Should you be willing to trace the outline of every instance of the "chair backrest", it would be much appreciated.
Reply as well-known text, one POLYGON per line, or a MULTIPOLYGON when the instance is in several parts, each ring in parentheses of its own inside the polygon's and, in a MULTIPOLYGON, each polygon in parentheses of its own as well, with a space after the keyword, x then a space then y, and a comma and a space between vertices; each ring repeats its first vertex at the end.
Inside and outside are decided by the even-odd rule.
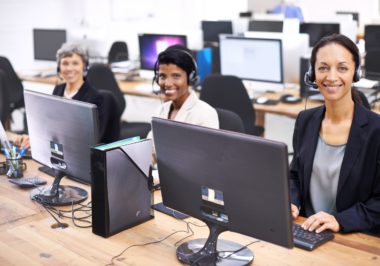
POLYGON ((229 75, 209 75, 203 81, 200 95, 200 99, 208 103, 215 108, 222 108, 235 112, 243 121, 246 134, 258 135, 255 125, 255 111, 252 103, 242 81, 238 77, 229 75))
POLYGON ((6 57, 0 56, 0 70, 4 71, 5 77, 5 83, 4 85, 8 91, 9 103, 11 110, 17 109, 25 106, 24 101, 23 90, 23 86, 21 81, 14 70, 10 62, 6 57))
POLYGON ((103 143, 110 143, 119 139, 120 135, 120 130, 121 116, 118 112, 114 107, 117 103, 116 102, 116 98, 112 92, 105 90, 99 90, 99 94, 101 95, 102 99, 102 109, 106 111, 102 114, 105 116, 102 120, 107 124, 100 128, 104 128, 104 132, 101 132, 101 136, 102 136, 100 141, 103 143))
POLYGON ((229 110, 224 109, 220 108, 215 108, 217 112, 219 121, 219 127, 220 129, 232 131, 236 132, 245 133, 244 126, 242 119, 235 113, 229 110))
POLYGON ((111 46, 111 47, 108 54, 108 62, 109 64, 115 62, 125 61, 129 60, 128 46, 127 46, 126 42, 122 41, 115 41, 111 46))
POLYGON ((1 122, 5 128, 8 124, 11 112, 9 103, 8 92, 5 85, 5 73, 0 68, 0 116, 1 122))
POLYGON ((366 52, 365 59, 365 77, 369 79, 373 79, 380 80, 380 47, 379 50, 370 50, 366 52))
POLYGON ((107 90, 113 93, 116 99, 116 103, 118 114, 121 116, 126 106, 126 102, 124 96, 119 87, 116 80, 114 75, 108 65, 98 63, 96 64, 92 64, 89 69, 87 75, 87 80, 91 86, 98 90, 107 90))

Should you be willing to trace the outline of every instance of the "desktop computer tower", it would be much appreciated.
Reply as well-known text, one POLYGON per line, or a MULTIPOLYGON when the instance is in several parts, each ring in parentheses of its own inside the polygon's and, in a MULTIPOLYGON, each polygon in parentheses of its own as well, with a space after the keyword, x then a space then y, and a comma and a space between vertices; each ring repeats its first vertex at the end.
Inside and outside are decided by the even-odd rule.
POLYGON ((305 73, 309 70, 310 62, 310 58, 301 57, 300 60, 300 96, 301 98, 305 98, 310 96, 312 95, 319 94, 319 90, 315 90, 315 89, 310 90, 309 86, 305 84, 304 79, 305 73))
POLYGON ((116 144, 111 144, 98 146, 91 148, 91 165, 92 187, 91 191, 92 203, 92 232, 103 237, 108 237, 119 232, 153 218, 153 212, 151 208, 153 201, 151 186, 152 181, 150 168, 152 155, 152 144, 151 140, 142 140, 140 141, 118 145, 121 141, 115 142, 116 144))

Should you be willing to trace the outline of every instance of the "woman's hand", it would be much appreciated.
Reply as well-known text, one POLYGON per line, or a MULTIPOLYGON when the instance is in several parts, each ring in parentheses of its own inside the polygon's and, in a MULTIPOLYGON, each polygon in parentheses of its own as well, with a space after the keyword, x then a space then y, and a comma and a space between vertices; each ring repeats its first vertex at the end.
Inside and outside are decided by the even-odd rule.
POLYGON ((296 219, 297 218, 299 214, 299 210, 297 206, 293 204, 291 204, 291 210, 293 219, 296 219))
POLYGON ((20 147, 20 149, 25 149, 23 148, 29 149, 30 147, 29 136, 24 134, 25 135, 18 135, 16 136, 14 141, 16 145, 20 147))
POLYGON ((316 231, 314 232, 319 233, 323 231, 328 229, 334 232, 338 232, 340 230, 340 226, 336 219, 333 215, 323 212, 319 212, 307 218, 307 220, 303 222, 302 227, 303 229, 311 231, 316 231))

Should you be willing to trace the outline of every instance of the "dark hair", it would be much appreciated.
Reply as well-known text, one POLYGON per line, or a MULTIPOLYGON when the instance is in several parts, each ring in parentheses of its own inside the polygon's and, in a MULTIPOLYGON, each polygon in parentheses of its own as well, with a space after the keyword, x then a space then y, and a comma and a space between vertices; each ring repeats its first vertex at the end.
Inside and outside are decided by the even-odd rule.
POLYGON ((180 45, 174 45, 169 47, 158 55, 158 57, 154 67, 155 77, 154 79, 157 79, 159 65, 164 64, 173 64, 184 70, 187 74, 188 84, 190 83, 189 76, 193 73, 197 74, 197 68, 195 60, 192 55, 190 50, 184 46, 180 45))
MULTIPOLYGON (((319 49, 325 46, 333 43, 338 44, 346 48, 352 55, 353 59, 355 63, 355 69, 361 68, 360 67, 360 56, 358 48, 354 42, 344 35, 340 34, 331 34, 333 35, 326 36, 320 39, 314 47, 312 51, 310 62, 311 64, 312 70, 314 74, 315 75, 315 70, 316 56, 319 49)), ((315 79, 315 76, 314 77, 311 77, 315 79)))
MULTIPOLYGON (((351 54, 355 63, 355 72, 353 80, 356 81, 360 79, 360 54, 357 46, 354 42, 344 35, 340 34, 331 34, 333 35, 326 36, 320 39, 314 47, 311 54, 310 65, 312 70, 312 74, 311 79, 315 81, 315 70, 316 56, 320 48, 333 43, 340 45, 347 49, 351 54)), ((364 104, 361 98, 355 90, 351 90, 352 92, 352 98, 357 102, 364 104)))

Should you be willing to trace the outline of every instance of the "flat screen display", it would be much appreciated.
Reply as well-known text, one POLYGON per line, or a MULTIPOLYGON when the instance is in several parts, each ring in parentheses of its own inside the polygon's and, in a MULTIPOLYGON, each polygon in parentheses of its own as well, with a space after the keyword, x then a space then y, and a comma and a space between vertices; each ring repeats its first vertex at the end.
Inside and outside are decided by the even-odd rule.
POLYGON ((144 70, 153 70, 158 54, 163 51, 170 46, 175 45, 180 45, 187 46, 187 37, 184 35, 178 35, 156 34, 140 34, 139 37, 140 61, 140 68, 144 70))

